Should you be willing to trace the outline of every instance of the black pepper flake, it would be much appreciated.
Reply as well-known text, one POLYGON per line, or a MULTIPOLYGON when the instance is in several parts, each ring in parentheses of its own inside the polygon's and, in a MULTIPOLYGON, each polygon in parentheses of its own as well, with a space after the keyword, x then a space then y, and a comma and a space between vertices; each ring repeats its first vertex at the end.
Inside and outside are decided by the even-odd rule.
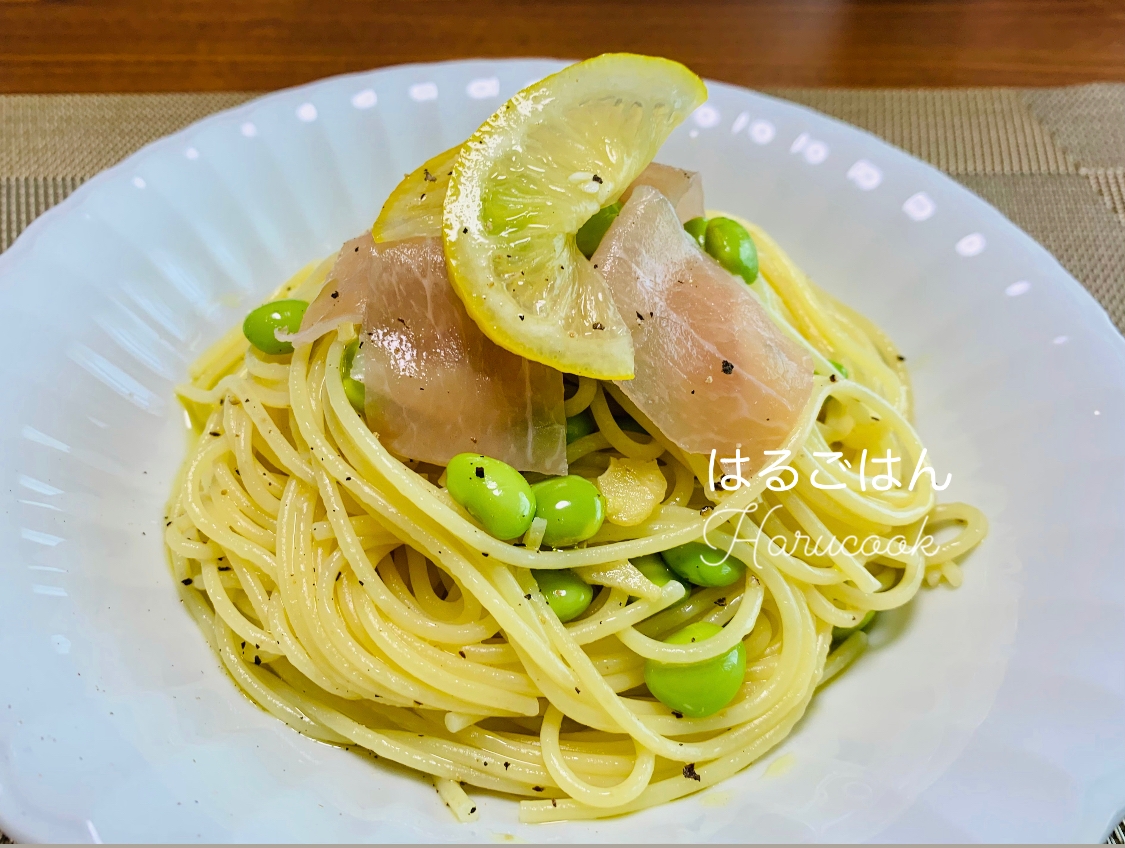
POLYGON ((690 763, 685 765, 682 771, 684 778, 691 779, 698 781, 702 781, 700 775, 696 772, 694 763, 690 763))
POLYGON ((718 597, 714 602, 715 606, 725 607, 727 602, 726 597, 718 597))
POLYGON ((349 475, 347 478, 346 476, 346 481, 349 481, 349 483, 352 479, 349 475))
POLYGON ((342 575, 342 572, 338 572, 336 576, 335 581, 337 581, 338 582, 342 575))
POLYGON ((877 422, 881 420, 878 416, 872 415, 871 418, 873 421, 877 421, 877 422))
POLYGON ((551 801, 553 807, 557 807, 557 800, 552 798, 551 801))
POLYGON ((254 663, 257 667, 261 665, 261 661, 260 656, 255 655, 254 659, 254 663))
POLYGON ((533 786, 532 789, 537 792, 543 792, 544 788, 540 786, 533 786))
POLYGON ((595 174, 592 176, 592 180, 596 183, 601 184, 603 183, 602 177, 601 179, 599 175, 595 174))
POLYGON ((360 586, 364 586, 364 582, 361 580, 359 581, 358 581, 360 586))
POLYGON ((577 694, 581 694, 581 689, 580 691, 579 687, 575 687, 575 691, 577 694))
POLYGON ((359 249, 358 245, 355 249, 355 252, 359 252, 360 247, 359 249))
POLYGON ((462 650, 461 649, 458 653, 462 658, 466 658, 466 655, 464 651, 462 650))
POLYGON ((591 325, 593 330, 604 330, 605 328, 603 322, 595 322, 591 325))
POLYGON ((192 585, 193 581, 192 578, 186 578, 181 581, 183 585, 188 586, 188 585, 192 585))
POLYGON ((482 556, 484 557, 488 557, 490 556, 489 553, 485 552, 482 552, 482 556))
POLYGON ((519 316, 519 320, 523 321, 524 319, 525 321, 525 315, 521 314, 519 316))
POLYGON ((524 596, 526 600, 530 600, 532 596, 530 595, 532 594, 527 594, 524 596))
POLYGON ((339 290, 332 292, 332 294, 330 295, 332 299, 336 299, 340 296, 338 291, 339 290))
POLYGON ((219 566, 217 570, 221 572, 230 571, 232 570, 231 566, 219 566))
POLYGON ((246 641, 244 639, 241 643, 241 648, 244 649, 245 649, 246 645, 246 641))
POLYGON ((836 382, 838 378, 835 374, 830 374, 829 376, 830 382, 836 382))
POLYGON ((897 356, 897 360, 901 362, 902 362, 906 361, 906 357, 900 354, 898 355, 897 356))
POLYGON ((485 473, 483 467, 477 466, 475 469, 475 475, 477 478, 484 479, 485 473))
POLYGON ((425 199, 426 194, 424 193, 423 192, 420 196, 420 201, 425 199))
POLYGON ((734 369, 734 365, 730 362, 726 360, 722 360, 722 372, 727 375, 733 374, 734 369))
POLYGON ((210 435, 213 437, 218 437, 221 435, 220 432, 214 431, 210 431, 210 435))
POLYGON ((468 233, 468 229, 469 228, 465 227, 463 229, 463 234, 467 234, 468 233))
POLYGON ((436 182, 436 177, 431 174, 428 170, 424 168, 424 172, 423 177, 424 181, 431 182, 436 182))
POLYGON ((509 768, 510 764, 509 762, 505 762, 504 765, 505 770, 507 770, 509 768))
POLYGON ((644 317, 641 312, 637 311, 636 315, 639 320, 644 321, 644 317))
POLYGON ((476 813, 478 807, 474 806, 469 810, 470 814, 472 814, 476 813))

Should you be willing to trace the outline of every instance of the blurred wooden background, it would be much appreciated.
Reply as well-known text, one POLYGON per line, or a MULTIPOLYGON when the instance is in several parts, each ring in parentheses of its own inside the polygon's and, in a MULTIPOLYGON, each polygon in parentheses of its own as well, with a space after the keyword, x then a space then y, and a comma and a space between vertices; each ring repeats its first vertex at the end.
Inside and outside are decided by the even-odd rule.
POLYGON ((1125 78, 1125 0, 623 0, 328 0, 0 0, 0 92, 220 91, 274 89, 333 74, 399 63, 471 57, 542 56, 580 58, 611 50, 653 53, 679 59, 706 76, 751 86, 894 87, 1004 85, 1043 86, 1125 78))

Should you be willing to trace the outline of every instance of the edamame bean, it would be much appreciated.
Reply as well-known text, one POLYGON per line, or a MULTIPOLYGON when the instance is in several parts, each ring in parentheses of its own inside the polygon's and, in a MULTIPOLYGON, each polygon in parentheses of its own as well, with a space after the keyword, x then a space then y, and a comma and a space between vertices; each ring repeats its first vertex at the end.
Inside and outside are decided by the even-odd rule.
POLYGON ((583 613, 590 605, 593 595, 593 588, 569 569, 559 570, 534 570, 533 573, 540 590, 546 598, 551 608, 563 623, 570 621, 583 613))
POLYGON ((722 217, 709 220, 705 233, 704 244, 706 252, 718 261, 723 267, 749 284, 756 280, 759 270, 759 262, 756 247, 748 231, 741 224, 731 219, 722 217))
POLYGON ((345 348, 341 362, 341 374, 344 391, 352 407, 358 412, 364 412, 365 406, 365 384, 352 376, 354 362, 358 349, 359 339, 355 338, 345 348))
POLYGON ((598 426, 590 410, 587 409, 582 412, 574 416, 567 418, 566 433, 566 442, 569 444, 584 436, 592 434, 598 430, 598 426))
POLYGON ((842 642, 856 632, 866 629, 871 623, 877 614, 874 610, 869 610, 860 621, 858 624, 851 628, 833 627, 832 637, 834 642, 842 642))
MULTIPOLYGON (((646 684, 653 695, 670 709, 690 718, 701 718, 712 715, 727 706, 737 695, 745 679, 746 655, 744 644, 740 642, 726 653, 698 663, 680 664, 666 664, 646 659, 644 674, 646 684)), ((722 627, 708 622, 697 622, 683 628, 664 640, 666 644, 688 644, 701 642, 722 632, 722 627)))
POLYGON ((704 217, 696 217, 684 223, 684 228, 696 241, 701 249, 705 249, 705 234, 708 224, 708 219, 704 217))
POLYGON ((567 547, 590 538, 600 529, 605 517, 605 505, 603 497, 594 484, 580 476, 570 475, 543 480, 531 487, 535 500, 535 516, 547 520, 547 526, 542 543, 552 547, 567 547))
POLYGON ((670 569, 681 577, 693 584, 706 587, 724 587, 732 584, 742 577, 745 570, 744 564, 732 556, 727 556, 724 551, 712 548, 703 542, 690 542, 661 552, 661 556, 670 569))
POLYGON ((455 501, 461 505, 493 536, 503 541, 522 536, 528 530, 536 512, 536 498, 525 478, 514 468, 498 460, 478 454, 463 453, 451 458, 446 470, 446 488, 455 501))
POLYGON ((608 229, 619 213, 622 207, 621 202, 616 202, 598 211, 579 229, 576 235, 576 242, 579 249, 588 260, 596 251, 608 229))
POLYGON ((619 414, 614 416, 614 420, 618 427, 624 431, 635 432, 635 433, 644 434, 647 432, 642 425, 629 415, 625 414, 619 414))
POLYGON ((650 581, 661 588, 671 581, 680 582, 689 593, 691 588, 689 583, 669 569, 659 554, 650 554, 632 558, 631 563, 636 568, 650 581))
POLYGON ((243 332, 249 342, 264 353, 273 355, 290 353, 294 350, 291 343, 278 340, 275 332, 279 330, 289 333, 296 333, 299 329, 304 314, 309 304, 304 300, 286 299, 266 303, 251 311, 246 317, 243 324, 243 332))

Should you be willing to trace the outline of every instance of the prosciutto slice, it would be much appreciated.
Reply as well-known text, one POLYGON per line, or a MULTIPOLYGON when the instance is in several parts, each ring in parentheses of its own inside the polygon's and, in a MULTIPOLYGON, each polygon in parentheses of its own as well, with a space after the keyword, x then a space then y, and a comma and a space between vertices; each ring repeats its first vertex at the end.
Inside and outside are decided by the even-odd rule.
POLYGON ((705 215, 702 174, 654 162, 648 165, 626 190, 621 197, 621 203, 626 203, 638 186, 645 185, 653 187, 667 198, 672 204, 681 223, 705 215))
POLYGON ((734 456, 737 447, 755 471, 764 465, 762 451, 777 449, 796 425, 813 389, 813 364, 810 356, 776 327, 750 289, 703 252, 683 228, 672 203, 652 186, 637 186, 591 259, 605 278, 614 301, 631 328, 635 351, 635 379, 616 383, 628 398, 677 446, 692 454, 709 454, 713 448, 720 459, 734 456))
POLYGON ((291 336, 279 335, 279 339, 289 341, 295 345, 310 343, 343 323, 362 323, 364 315, 364 308, 368 293, 368 275, 376 259, 376 246, 369 232, 345 243, 338 253, 334 264, 319 295, 309 306, 304 315, 299 332, 291 336))
POLYGON ((477 328, 449 283, 440 239, 409 239, 376 245, 369 234, 345 244, 321 293, 307 311, 295 343, 311 341, 344 321, 364 321, 360 349, 363 364, 367 422, 387 448, 398 455, 443 465, 457 453, 474 452, 494 457, 522 470, 561 475, 567 472, 562 373, 518 356, 495 345, 477 328))

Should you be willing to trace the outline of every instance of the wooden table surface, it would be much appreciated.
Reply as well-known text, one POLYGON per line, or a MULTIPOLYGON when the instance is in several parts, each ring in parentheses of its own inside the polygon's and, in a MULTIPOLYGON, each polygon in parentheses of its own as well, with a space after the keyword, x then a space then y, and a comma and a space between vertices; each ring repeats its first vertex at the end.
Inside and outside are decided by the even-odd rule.
POLYGON ((345 0, 174 0, 0 0, 0 92, 220 91, 274 89, 333 74, 399 63, 471 57, 550 56, 579 58, 614 50, 654 53, 681 60, 703 75, 751 86, 899 86, 1056 85, 1103 80, 1125 81, 1125 2, 1121 0, 695 0, 345 0))

